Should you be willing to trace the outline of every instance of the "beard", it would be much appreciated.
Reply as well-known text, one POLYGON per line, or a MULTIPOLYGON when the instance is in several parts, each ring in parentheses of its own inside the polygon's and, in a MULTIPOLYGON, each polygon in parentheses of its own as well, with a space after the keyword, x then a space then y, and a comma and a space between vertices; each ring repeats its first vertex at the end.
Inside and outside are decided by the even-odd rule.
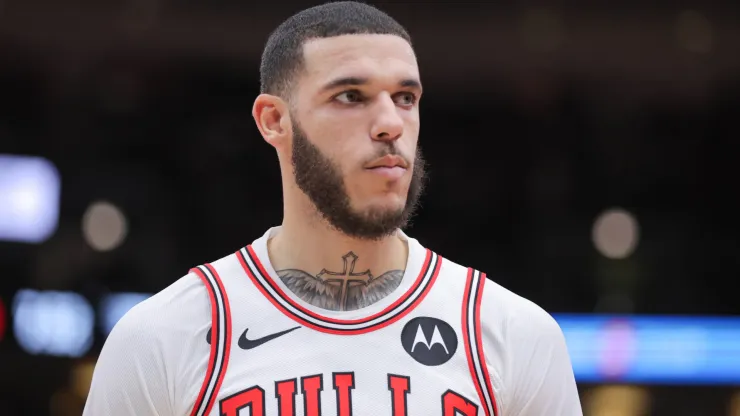
MULTIPOLYGON (((425 173, 425 162, 418 146, 416 151, 411 180, 405 204, 401 209, 384 209, 372 207, 361 211, 352 208, 340 167, 313 145, 298 124, 293 122, 293 132, 292 164, 296 183, 299 189, 306 194, 320 215, 333 228, 350 237, 366 240, 378 240, 393 234, 397 229, 406 227, 415 212, 424 187, 425 173)), ((377 153, 373 159, 390 154, 394 155, 398 154, 394 144, 390 143, 377 153)))

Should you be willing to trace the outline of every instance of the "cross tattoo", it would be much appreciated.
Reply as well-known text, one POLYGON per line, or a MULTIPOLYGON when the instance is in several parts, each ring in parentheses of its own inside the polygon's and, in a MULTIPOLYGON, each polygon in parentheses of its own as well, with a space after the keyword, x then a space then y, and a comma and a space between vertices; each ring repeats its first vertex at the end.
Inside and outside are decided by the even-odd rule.
POLYGON ((340 295, 340 310, 344 310, 347 300, 347 294, 350 286, 366 285, 374 278, 369 269, 363 272, 355 272, 354 270, 358 256, 351 251, 342 257, 343 261, 343 270, 340 272, 334 272, 324 269, 316 276, 328 284, 338 284, 341 286, 340 295), (328 275, 333 277, 324 277, 328 275))

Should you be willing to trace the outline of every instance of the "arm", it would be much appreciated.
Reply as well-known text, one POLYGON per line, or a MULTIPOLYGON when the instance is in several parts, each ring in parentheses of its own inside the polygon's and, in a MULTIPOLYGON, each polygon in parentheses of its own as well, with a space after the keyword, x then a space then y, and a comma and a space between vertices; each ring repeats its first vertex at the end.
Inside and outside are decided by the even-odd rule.
POLYGON ((83 416, 114 415, 159 416, 173 415, 170 398, 168 392, 165 366, 156 331, 151 318, 143 315, 141 305, 137 305, 119 321, 107 339, 95 367, 94 373, 83 416))
POLYGON ((531 303, 526 309, 528 313, 513 317, 509 324, 509 345, 512 361, 509 375, 504 377, 508 390, 507 398, 508 408, 503 411, 506 416, 538 416, 542 415, 557 416, 582 416, 582 411, 571 363, 562 331, 554 319, 548 313, 531 303))

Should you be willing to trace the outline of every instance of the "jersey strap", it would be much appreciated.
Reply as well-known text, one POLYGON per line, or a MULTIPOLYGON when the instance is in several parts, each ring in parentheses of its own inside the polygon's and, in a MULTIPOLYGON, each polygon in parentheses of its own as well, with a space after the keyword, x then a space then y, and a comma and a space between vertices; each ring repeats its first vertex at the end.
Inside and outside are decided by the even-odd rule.
POLYGON ((214 267, 208 264, 191 269, 190 273, 195 273, 203 282, 208 291, 211 306, 210 355, 206 374, 201 388, 192 410, 189 416, 205 416, 209 414, 214 404, 226 372, 229 359, 231 340, 231 314, 227 295, 222 282, 214 267))
POLYGON ((480 308, 483 289, 486 279, 486 275, 474 269, 469 269, 467 279, 462 311, 462 323, 464 343, 470 372, 481 402, 483 405, 486 416, 498 416, 498 411, 483 350, 480 316, 480 308))

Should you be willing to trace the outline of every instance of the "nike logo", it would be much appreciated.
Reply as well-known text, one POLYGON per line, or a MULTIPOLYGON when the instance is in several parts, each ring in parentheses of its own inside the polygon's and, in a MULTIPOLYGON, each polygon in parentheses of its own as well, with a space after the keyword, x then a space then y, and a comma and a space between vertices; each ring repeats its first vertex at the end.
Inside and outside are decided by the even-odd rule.
POLYGON ((242 334, 238 341, 238 346, 242 349, 247 350, 255 348, 269 341, 279 337, 300 328, 301 327, 296 327, 289 329, 269 335, 257 339, 251 340, 247 338, 248 327, 242 334))

